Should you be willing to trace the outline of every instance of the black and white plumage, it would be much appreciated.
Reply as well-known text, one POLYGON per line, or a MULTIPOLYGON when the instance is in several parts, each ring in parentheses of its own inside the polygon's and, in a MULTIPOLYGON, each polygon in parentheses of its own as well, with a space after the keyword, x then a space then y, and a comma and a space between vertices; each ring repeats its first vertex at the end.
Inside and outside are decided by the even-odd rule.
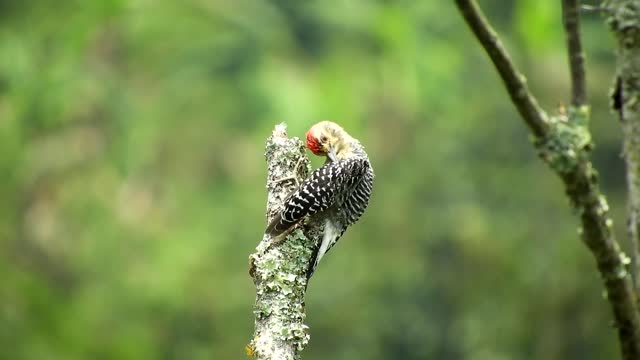
POLYGON ((311 174, 285 201, 283 210, 271 222, 265 232, 274 237, 285 233, 307 216, 320 216, 324 223, 323 238, 310 265, 309 278, 313 273, 322 257, 331 249, 348 228, 358 220, 367 208, 372 191, 374 175, 369 159, 362 145, 350 136, 337 124, 329 122, 321 122, 312 127, 307 136, 307 146, 317 155, 327 155, 327 162, 311 174))

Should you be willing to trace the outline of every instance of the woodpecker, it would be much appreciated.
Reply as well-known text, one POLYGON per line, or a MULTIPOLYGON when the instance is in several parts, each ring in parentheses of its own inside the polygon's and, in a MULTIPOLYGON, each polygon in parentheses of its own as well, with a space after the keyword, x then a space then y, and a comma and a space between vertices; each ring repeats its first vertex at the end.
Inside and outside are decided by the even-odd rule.
POLYGON ((306 134, 306 145, 315 155, 327 157, 325 164, 316 170, 285 200, 283 210, 270 222, 265 233, 275 237, 286 233, 307 216, 319 217, 324 223, 323 238, 310 265, 308 276, 310 278, 323 256, 333 247, 349 226, 355 223, 361 216, 367 207, 373 186, 374 173, 367 154, 360 142, 349 135, 341 126, 329 121, 322 121, 312 126, 306 134))

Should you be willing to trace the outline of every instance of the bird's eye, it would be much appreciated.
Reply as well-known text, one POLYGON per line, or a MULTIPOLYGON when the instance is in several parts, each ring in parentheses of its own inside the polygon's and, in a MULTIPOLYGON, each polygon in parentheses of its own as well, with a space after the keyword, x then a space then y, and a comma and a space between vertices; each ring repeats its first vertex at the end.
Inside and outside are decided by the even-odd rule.
POLYGON ((320 142, 324 143, 325 141, 326 143, 327 137, 324 135, 322 135, 320 139, 320 142))

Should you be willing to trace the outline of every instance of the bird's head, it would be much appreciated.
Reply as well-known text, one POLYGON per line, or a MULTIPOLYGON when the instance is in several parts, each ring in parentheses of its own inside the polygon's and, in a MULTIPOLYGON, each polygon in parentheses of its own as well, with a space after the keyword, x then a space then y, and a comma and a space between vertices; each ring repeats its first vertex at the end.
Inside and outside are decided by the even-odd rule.
POLYGON ((348 156, 351 150, 351 144, 354 140, 344 129, 335 123, 328 121, 322 121, 312 126, 309 130, 306 135, 307 140, 306 145, 315 155, 322 156, 326 156, 332 161, 344 159, 348 156))

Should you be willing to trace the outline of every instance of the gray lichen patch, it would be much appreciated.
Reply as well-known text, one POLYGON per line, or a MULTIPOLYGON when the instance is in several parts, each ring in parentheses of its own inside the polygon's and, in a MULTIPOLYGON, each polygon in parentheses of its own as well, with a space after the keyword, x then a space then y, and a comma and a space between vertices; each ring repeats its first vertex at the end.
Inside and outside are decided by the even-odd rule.
POLYGON ((545 137, 536 139, 534 143, 538 151, 540 157, 552 167, 555 171, 561 175, 566 175, 573 172, 592 148, 591 135, 588 129, 589 109, 586 105, 579 108, 570 107, 567 114, 561 114, 550 117, 548 122, 549 126, 549 130, 545 137))
POLYGON ((296 181, 299 183, 307 177, 311 167, 310 163, 305 153, 304 144, 297 138, 288 138, 286 134, 286 128, 283 123, 276 126, 272 134, 267 140, 265 148, 265 157, 268 164, 268 171, 267 186, 268 193, 267 208, 267 218, 271 218, 280 208, 284 200, 296 187, 296 181))
MULTIPOLYGON (((298 351, 303 350, 309 341, 308 328, 304 323, 305 316, 304 309, 304 296, 306 288, 306 271, 312 255, 312 248, 308 245, 309 241, 299 229, 291 234, 282 244, 265 252, 262 256, 255 256, 255 276, 257 280, 257 297, 254 312, 256 316, 256 334, 267 335, 274 340, 292 346, 298 351), (263 327, 257 327, 262 322, 263 327)), ((260 355, 260 347, 256 345, 256 353, 260 355)))

